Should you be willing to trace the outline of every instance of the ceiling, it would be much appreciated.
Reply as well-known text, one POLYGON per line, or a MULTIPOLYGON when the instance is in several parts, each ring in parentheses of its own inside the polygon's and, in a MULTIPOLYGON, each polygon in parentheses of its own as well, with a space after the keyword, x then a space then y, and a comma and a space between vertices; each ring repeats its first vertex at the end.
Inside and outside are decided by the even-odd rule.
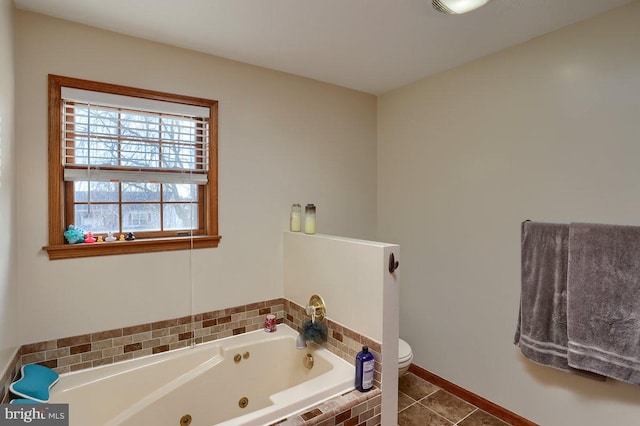
POLYGON ((628 3, 633 0, 493 0, 487 6, 465 15, 442 15, 431 8, 431 0, 60 0, 14 0, 17 8, 36 12, 130 35, 307 77, 374 94, 380 94, 409 83, 628 3))

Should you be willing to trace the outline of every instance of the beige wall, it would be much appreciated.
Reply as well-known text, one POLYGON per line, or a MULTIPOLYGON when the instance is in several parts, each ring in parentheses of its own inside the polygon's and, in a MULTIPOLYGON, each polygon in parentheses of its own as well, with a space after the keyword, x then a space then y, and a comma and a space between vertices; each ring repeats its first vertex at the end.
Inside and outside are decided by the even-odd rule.
POLYGON ((400 299, 401 334, 413 347, 417 364, 543 425, 576 425, 637 424, 640 389, 618 382, 597 383, 539 366, 524 360, 512 343, 518 310, 520 275, 520 222, 526 219, 563 222, 582 221, 640 225, 640 3, 636 3, 399 89, 379 97, 378 126, 378 238, 399 243, 403 253, 400 299))
POLYGON ((14 355, 19 343, 18 307, 14 265, 15 255, 15 234, 14 230, 15 222, 15 169, 13 164, 15 156, 14 117, 15 102, 14 95, 14 65, 13 22, 14 8, 12 0, 0 0, 0 77, 0 134, 0 377, 7 364, 14 355))
POLYGON ((316 203, 318 231, 361 238, 375 237, 376 217, 376 97, 314 81, 160 44, 150 42, 18 10, 16 20, 18 173, 18 232, 23 235, 18 244, 18 265, 23 328, 20 342, 26 343, 189 314, 191 303, 195 313, 282 296, 282 231, 288 228, 288 216, 291 203, 316 203), (219 100, 219 164, 220 248, 186 252, 175 252, 50 261, 40 248, 47 243, 47 172, 46 86, 48 73, 77 77, 219 100))

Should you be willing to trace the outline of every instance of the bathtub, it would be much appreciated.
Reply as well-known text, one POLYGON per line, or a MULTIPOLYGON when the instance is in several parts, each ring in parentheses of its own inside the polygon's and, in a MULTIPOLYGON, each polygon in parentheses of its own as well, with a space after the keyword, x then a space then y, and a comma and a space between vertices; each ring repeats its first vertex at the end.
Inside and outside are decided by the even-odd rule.
POLYGON ((354 389, 354 367, 325 349, 311 345, 305 350, 295 349, 296 331, 281 323, 274 334, 260 330, 156 355, 61 375, 59 381, 51 390, 51 403, 69 403, 70 426, 125 425, 178 425, 190 415, 192 426, 211 426, 268 425, 326 400, 354 389), (313 359, 313 367, 309 369, 303 363, 308 353, 313 359))

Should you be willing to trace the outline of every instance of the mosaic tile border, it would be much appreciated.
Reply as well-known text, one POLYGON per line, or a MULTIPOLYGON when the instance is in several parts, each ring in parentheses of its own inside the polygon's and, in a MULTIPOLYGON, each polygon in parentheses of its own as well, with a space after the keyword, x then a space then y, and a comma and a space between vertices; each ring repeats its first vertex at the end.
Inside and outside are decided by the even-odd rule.
POLYGON ((53 369, 60 374, 132 359, 186 347, 193 343, 197 344, 264 328, 264 317, 268 314, 275 314, 281 324, 284 317, 284 298, 279 298, 266 301, 244 305, 188 316, 76 336, 23 345, 21 351, 21 365, 33 363, 37 363, 53 369))

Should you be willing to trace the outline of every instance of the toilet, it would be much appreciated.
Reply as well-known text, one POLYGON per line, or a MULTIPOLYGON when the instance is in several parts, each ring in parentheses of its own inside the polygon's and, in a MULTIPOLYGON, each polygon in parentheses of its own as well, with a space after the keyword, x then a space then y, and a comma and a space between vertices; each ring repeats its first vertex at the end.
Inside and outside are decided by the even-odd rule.
POLYGON ((404 375, 408 370, 413 358, 413 354, 410 345, 405 341, 399 338, 398 363, 398 369, 399 367, 398 377, 404 375))

